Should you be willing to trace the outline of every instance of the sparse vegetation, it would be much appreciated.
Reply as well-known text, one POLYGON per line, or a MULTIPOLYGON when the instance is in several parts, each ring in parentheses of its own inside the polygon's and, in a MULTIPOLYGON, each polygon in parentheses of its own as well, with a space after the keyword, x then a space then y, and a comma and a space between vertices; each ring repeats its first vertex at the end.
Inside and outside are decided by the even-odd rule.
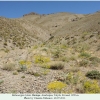
POLYGON ((0 85, 1 85, 0 89, 0 93, 8 92, 25 93, 43 93, 52 93, 88 93, 100 93, 100 71, 99 73, 100 67, 100 51, 99 53, 100 47, 100 26, 99 24, 100 20, 99 15, 100 17, 100 13, 92 14, 88 15, 90 16, 84 15, 73 14, 65 13, 59 13, 56 15, 57 14, 45 15, 41 15, 37 14, 29 16, 28 15, 21 18, 11 19, 0 17, 0 80, 0 85), (76 17, 71 19, 71 22, 68 20, 72 17, 76 17), (74 22, 73 23, 74 20, 78 20, 74 22), (89 27, 86 26, 88 25, 89 27))

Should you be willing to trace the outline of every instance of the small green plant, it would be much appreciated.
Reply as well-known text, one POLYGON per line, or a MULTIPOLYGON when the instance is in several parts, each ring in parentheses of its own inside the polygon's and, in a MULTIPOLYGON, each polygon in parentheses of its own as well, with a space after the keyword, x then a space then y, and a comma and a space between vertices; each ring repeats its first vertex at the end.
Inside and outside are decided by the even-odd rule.
POLYGON ((31 62, 29 61, 25 61, 23 60, 19 62, 19 66, 20 66, 17 70, 18 72, 25 71, 29 68, 31 67, 31 62))
POLYGON ((83 58, 83 60, 79 62, 79 66, 82 67, 80 66, 87 67, 89 63, 89 61, 88 60, 84 60, 83 58))
POLYGON ((39 73, 35 72, 34 71, 34 76, 38 77, 41 76, 39 73))
POLYGON ((20 78, 25 78, 25 76, 23 76, 20 78))
POLYGON ((7 43, 5 41, 4 45, 7 46, 7 43))
POLYGON ((15 69, 15 64, 11 63, 7 63, 9 64, 5 64, 3 67, 3 70, 11 71, 15 69))
POLYGON ((13 72, 13 75, 18 75, 18 72, 13 72))
POLYGON ((0 85, 5 81, 1 80, 0 80, 0 85))
POLYGON ((95 70, 91 70, 93 71, 90 71, 86 73, 86 77, 89 77, 91 79, 100 79, 100 72, 95 70))
POLYGON ((65 83, 58 81, 52 81, 54 82, 50 82, 47 86, 47 87, 49 91, 54 91, 52 92, 56 91, 61 92, 63 88, 65 88, 67 85, 65 83))
POLYGON ((84 92, 87 93, 100 93, 100 88, 97 82, 98 81, 92 81, 94 82, 89 81, 85 81, 87 82, 84 82, 83 86, 84 88, 84 92))
POLYGON ((92 56, 88 53, 86 52, 81 52, 79 56, 79 57, 88 58, 92 56))
POLYGON ((36 55, 35 58, 35 63, 40 64, 41 64, 45 63, 50 62, 50 58, 48 57, 47 57, 40 55, 36 55))

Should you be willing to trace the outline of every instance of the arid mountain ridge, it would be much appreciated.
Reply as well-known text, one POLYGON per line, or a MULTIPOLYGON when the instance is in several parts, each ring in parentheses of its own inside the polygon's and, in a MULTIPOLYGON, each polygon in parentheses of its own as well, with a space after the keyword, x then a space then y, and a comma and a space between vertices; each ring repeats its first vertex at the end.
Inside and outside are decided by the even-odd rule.
POLYGON ((60 13, 45 15, 40 15, 36 13, 33 12, 28 14, 23 15, 23 17, 16 19, 11 19, 0 17, 0 28, 1 42, 0 44, 4 43, 5 44, 4 47, 11 46, 13 49, 14 45, 15 47, 19 47, 21 48, 31 46, 38 43, 44 42, 50 39, 51 35, 55 37, 63 37, 67 38, 68 36, 68 35, 72 36, 86 32, 92 32, 96 33, 100 32, 100 26, 99 22, 100 12, 97 12, 93 14, 89 14, 85 15, 81 14, 64 13, 60 13))

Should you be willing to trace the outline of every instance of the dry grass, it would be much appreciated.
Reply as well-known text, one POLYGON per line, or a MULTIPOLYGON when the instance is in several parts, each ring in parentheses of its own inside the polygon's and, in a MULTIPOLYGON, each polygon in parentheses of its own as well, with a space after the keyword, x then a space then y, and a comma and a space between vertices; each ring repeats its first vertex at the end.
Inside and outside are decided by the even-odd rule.
POLYGON ((9 64, 5 64, 3 67, 3 70, 12 71, 15 69, 15 64, 11 63, 7 63, 9 64))

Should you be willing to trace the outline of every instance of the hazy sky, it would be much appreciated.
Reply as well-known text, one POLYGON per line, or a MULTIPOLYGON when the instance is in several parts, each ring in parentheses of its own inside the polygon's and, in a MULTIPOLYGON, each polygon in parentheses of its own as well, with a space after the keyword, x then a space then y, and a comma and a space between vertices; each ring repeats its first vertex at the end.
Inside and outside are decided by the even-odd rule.
POLYGON ((100 10, 100 1, 29 1, 31 2, 27 1, 7 1, 9 2, 5 1, 0 1, 0 16, 3 16, 9 18, 17 18, 23 16, 23 14, 26 14, 31 12, 35 12, 41 14, 47 14, 61 12, 69 12, 73 13, 84 14, 93 13, 99 10, 100 10))

